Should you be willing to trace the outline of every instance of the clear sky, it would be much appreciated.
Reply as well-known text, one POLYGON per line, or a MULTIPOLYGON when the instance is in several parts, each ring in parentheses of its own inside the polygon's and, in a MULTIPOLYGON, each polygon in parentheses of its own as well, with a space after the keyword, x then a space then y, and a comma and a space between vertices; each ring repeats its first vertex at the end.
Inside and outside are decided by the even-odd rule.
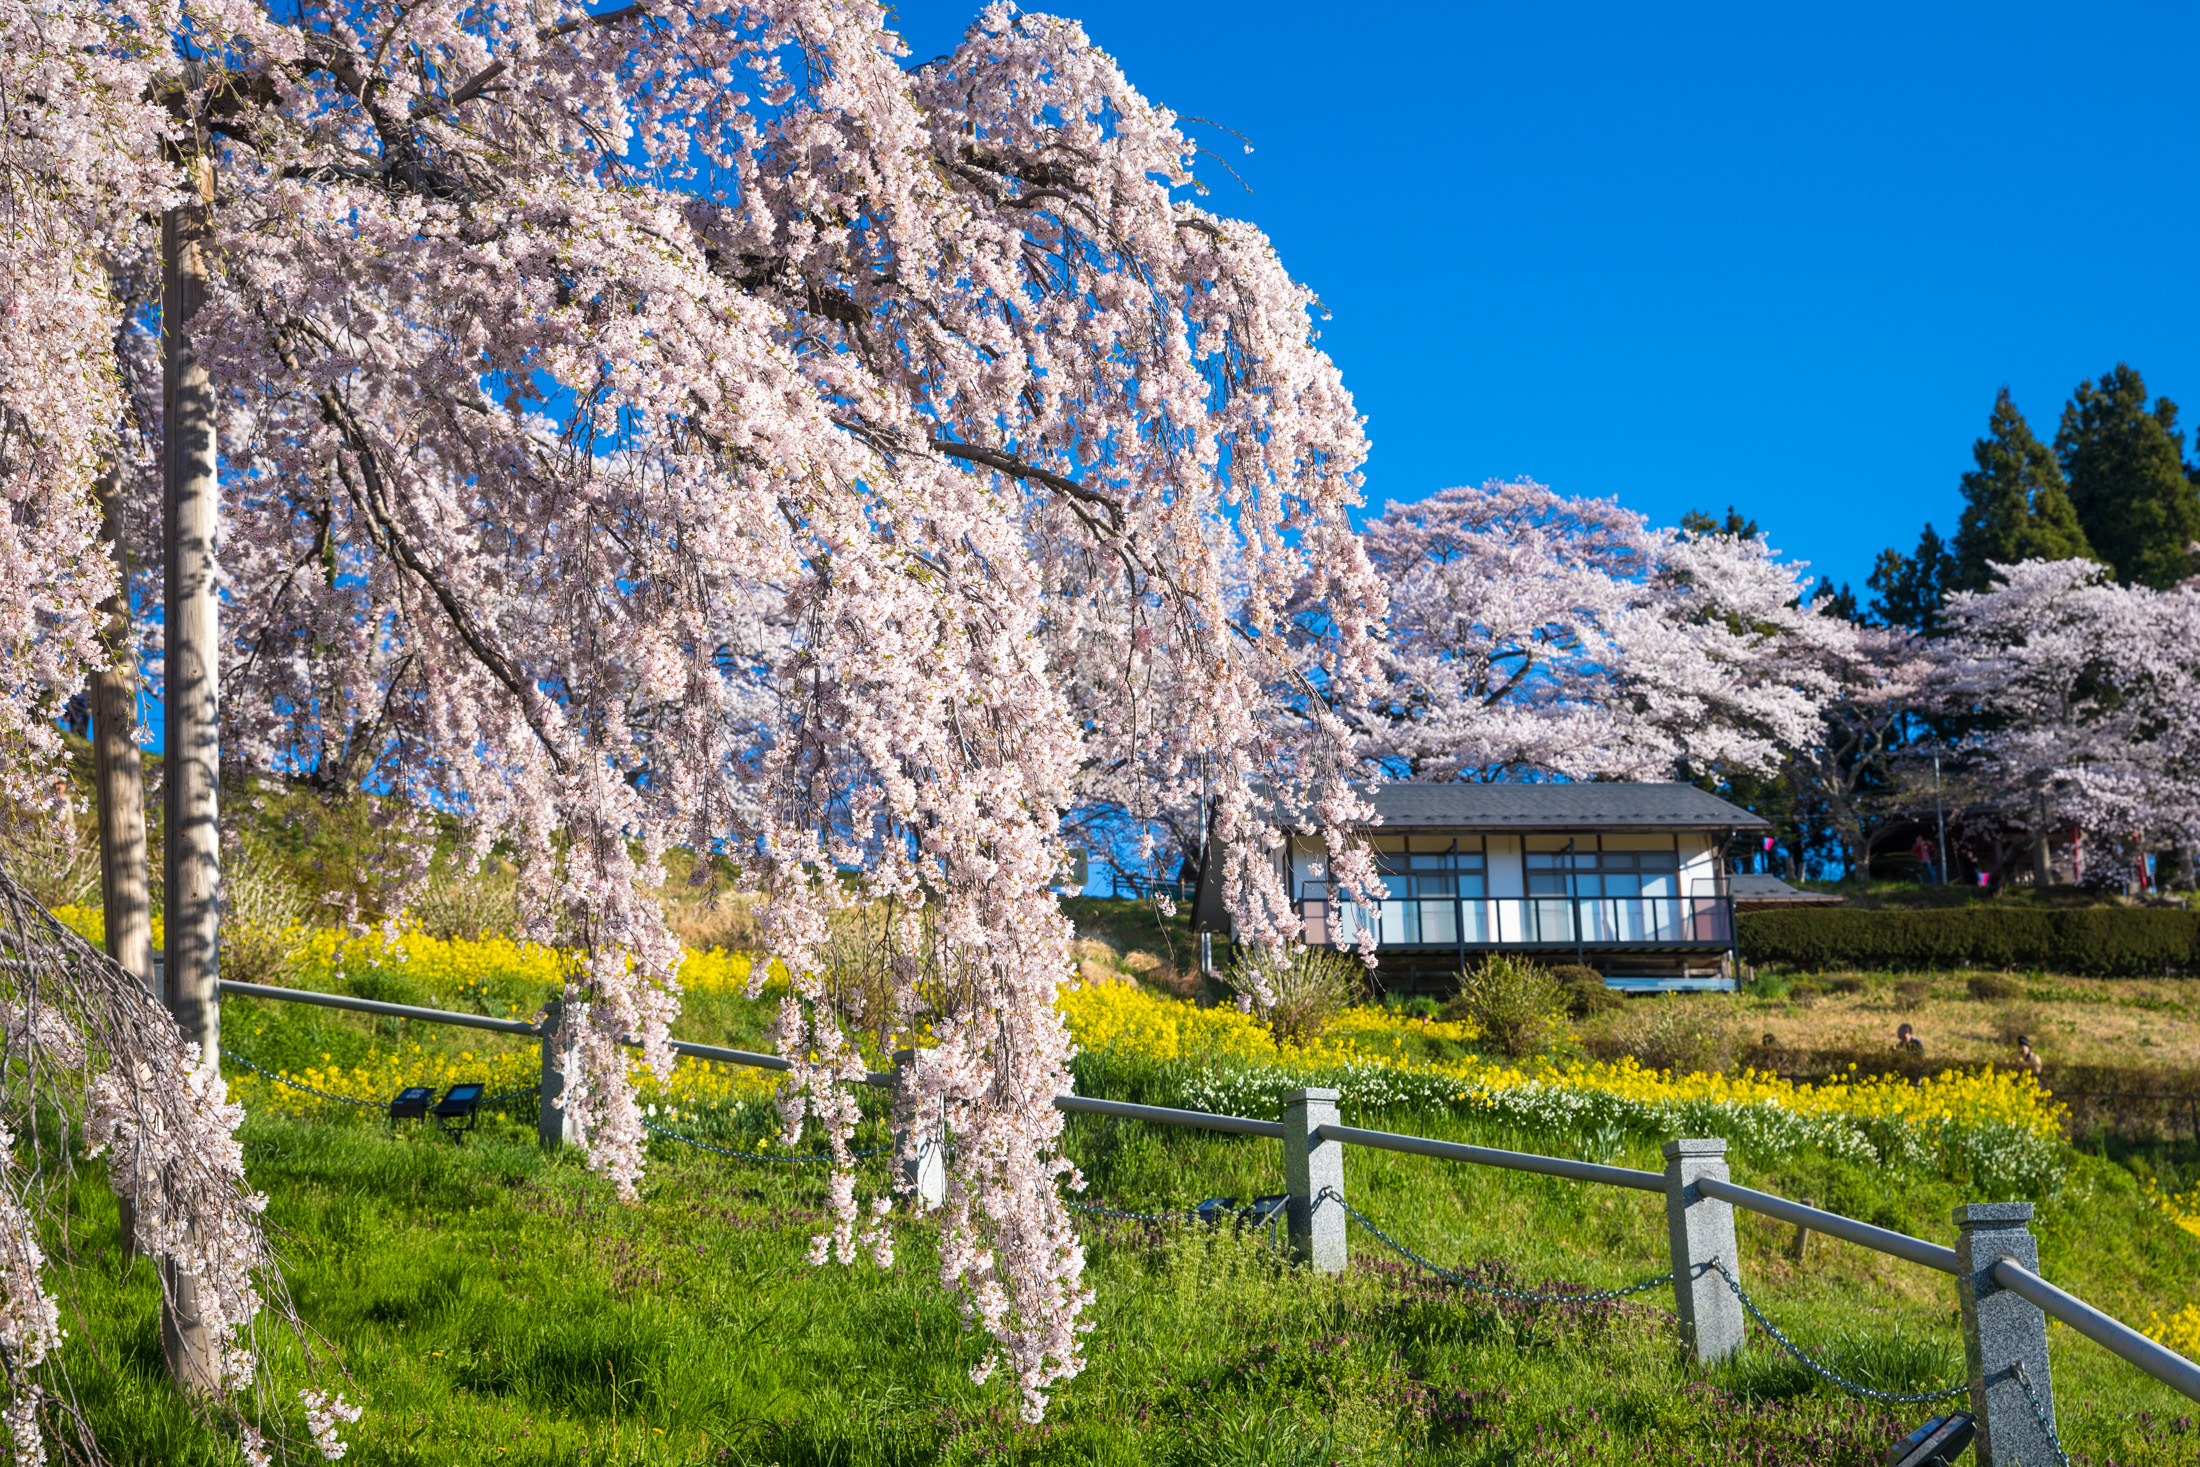
MULTIPOLYGON (((1776 547, 1858 587, 1880 547, 1912 548, 1924 519, 1952 532, 1970 449, 2003 382, 2045 439, 2073 385, 2127 359, 2156 391, 2200 411, 2200 294, 2193 268, 2200 223, 2200 6, 2163 4, 1825 5, 1291 4, 1291 0, 1063 0, 1046 8, 1079 18, 1149 99, 1247 133, 1255 153, 1207 131, 1253 192, 1210 165, 1210 206, 1257 222, 1335 314, 1323 337, 1369 421, 1371 504, 1497 476, 1529 475, 1568 493, 1611 495, 1660 522, 1731 503, 1762 522, 1776 547)), ((917 60, 949 50, 978 10, 975 0, 918 0, 897 13, 917 60)))

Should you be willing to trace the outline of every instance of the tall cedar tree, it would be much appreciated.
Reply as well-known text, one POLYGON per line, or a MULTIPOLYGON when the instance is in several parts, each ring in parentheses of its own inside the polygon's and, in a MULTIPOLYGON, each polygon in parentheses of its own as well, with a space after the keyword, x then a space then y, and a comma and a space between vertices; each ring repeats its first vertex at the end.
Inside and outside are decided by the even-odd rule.
POLYGON ((1722 521, 1703 511, 1690 511, 1681 518, 1680 528, 1686 537, 1698 539, 1717 534, 1724 534, 1740 539, 1754 539, 1760 537, 1761 529, 1755 520, 1744 516, 1730 504, 1722 521))
POLYGON ((1877 594, 1870 605, 1871 615, 1884 625, 1905 627, 1929 638, 1940 634, 1943 601, 1954 585, 1958 561, 1928 521, 1913 554, 1906 557, 1892 547, 1882 551, 1866 585, 1877 594))
POLYGON ((2165 398, 2157 398, 2149 410, 2145 385, 2138 371, 2120 363, 2096 384, 2082 381, 2064 412, 2055 445, 2079 524, 2097 557, 2109 563, 2120 582, 2166 589, 2194 573, 2193 541, 2200 540, 2200 491, 2188 476, 2182 456, 2183 435, 2176 430, 2177 406, 2165 398))
POLYGON ((1852 588, 1846 581, 1837 585, 1829 578, 1821 577, 1809 598, 1809 604, 1821 614, 1860 624, 1864 621, 1864 614, 1852 588))
POLYGON ((2009 565, 2026 560, 2057 560, 2095 557, 2067 490, 2064 476, 2049 447, 2036 438, 2005 386, 1998 393, 1989 420, 1989 434, 1973 443, 1975 469, 1962 475, 1961 487, 1966 503, 1952 545, 1956 568, 1952 589, 1985 592, 1996 583, 1989 563, 2009 565))

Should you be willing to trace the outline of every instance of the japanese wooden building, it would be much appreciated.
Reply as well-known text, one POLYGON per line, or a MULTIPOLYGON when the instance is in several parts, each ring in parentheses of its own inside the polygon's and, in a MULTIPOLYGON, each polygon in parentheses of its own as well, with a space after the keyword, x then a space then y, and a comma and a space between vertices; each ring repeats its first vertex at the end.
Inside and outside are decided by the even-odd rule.
MULTIPOLYGON (((1295 828, 1276 856, 1311 943, 1343 946, 1368 933, 1376 938, 1380 984, 1391 992, 1448 992, 1457 974, 1485 953, 1504 952, 1596 968, 1614 989, 1730 988, 1735 970, 1734 899, 1723 856, 1734 836, 1768 829, 1763 819, 1692 785, 1673 783, 1585 783, 1581 784, 1390 784, 1368 793, 1378 819, 1364 832, 1376 853, 1386 893, 1377 901, 1351 902, 1326 878, 1318 834, 1295 828)), ((1196 930, 1228 931, 1212 849, 1202 871, 1194 913, 1196 930)))

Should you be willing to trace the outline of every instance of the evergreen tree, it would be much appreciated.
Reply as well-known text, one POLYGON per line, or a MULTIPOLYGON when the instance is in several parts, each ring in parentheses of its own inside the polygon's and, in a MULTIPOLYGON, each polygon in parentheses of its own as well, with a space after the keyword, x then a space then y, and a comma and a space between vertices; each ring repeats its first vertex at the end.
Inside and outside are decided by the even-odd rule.
POLYGON ((2062 471, 2048 447, 2036 438, 2005 386, 1999 392, 1989 419, 1989 435, 1974 442, 1975 469, 1962 475, 1961 488, 1967 502, 1952 543, 1957 568, 1950 588, 1985 592, 1995 583, 1988 563, 2012 564, 2029 559, 2092 558, 2093 553, 2067 491, 2062 471))
POLYGON ((1811 608, 1823 615, 1854 623, 1862 623, 1864 615, 1854 591, 1848 583, 1835 584, 1830 578, 1822 576, 1807 600, 1811 608))
POLYGON ((1730 504, 1722 521, 1703 511, 1690 511, 1682 517, 1679 527, 1687 538, 1699 539, 1712 534, 1723 534, 1740 539, 1755 539, 1762 533, 1755 519, 1745 517, 1730 504))
POLYGON ((2175 404, 2161 397, 2148 407, 2144 382, 2137 371, 2120 363, 2098 382, 2082 381, 2064 412, 2055 445, 2078 521, 2096 557, 2108 562, 2121 582, 2165 589, 2194 573, 2196 566, 2189 547, 2200 538, 2200 488, 2187 475, 2175 404))
POLYGON ((1882 552, 1866 584, 1876 595, 1870 606, 1871 615, 1884 625, 1906 627, 1928 638, 1939 635, 1942 605, 1957 573, 1957 561, 1929 521, 1923 529, 1916 551, 1908 557, 1891 548, 1882 552))

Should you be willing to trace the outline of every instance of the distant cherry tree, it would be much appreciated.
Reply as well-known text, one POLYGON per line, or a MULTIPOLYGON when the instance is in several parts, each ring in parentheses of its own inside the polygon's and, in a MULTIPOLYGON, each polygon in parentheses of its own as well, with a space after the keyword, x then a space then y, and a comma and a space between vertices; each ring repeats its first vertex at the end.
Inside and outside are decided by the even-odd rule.
POLYGON ((1847 641, 1847 627, 1804 608, 1801 566, 1781 561, 1757 535, 1659 530, 1612 500, 1569 498, 1530 481, 1448 489, 1417 503, 1391 506, 1365 529, 1369 554, 1391 597, 1378 688, 1355 721, 1361 751, 1371 762, 1413 779, 1610 778, 1657 779, 1729 769, 1776 769, 1785 749, 1808 743, 1833 685, 1822 656, 1847 641))
POLYGON ((2164 590, 2115 583, 2111 570, 2089 559, 1994 564, 1992 589, 1952 595, 1947 610, 1948 634, 1937 647, 1937 690, 1944 707, 1972 723, 1955 750, 1968 761, 1983 804, 2041 841, 2069 827, 2091 832, 2114 851, 2174 850, 2187 857, 2200 843, 2200 673, 2191 652, 2200 642, 2200 585, 2190 581, 2164 590))

